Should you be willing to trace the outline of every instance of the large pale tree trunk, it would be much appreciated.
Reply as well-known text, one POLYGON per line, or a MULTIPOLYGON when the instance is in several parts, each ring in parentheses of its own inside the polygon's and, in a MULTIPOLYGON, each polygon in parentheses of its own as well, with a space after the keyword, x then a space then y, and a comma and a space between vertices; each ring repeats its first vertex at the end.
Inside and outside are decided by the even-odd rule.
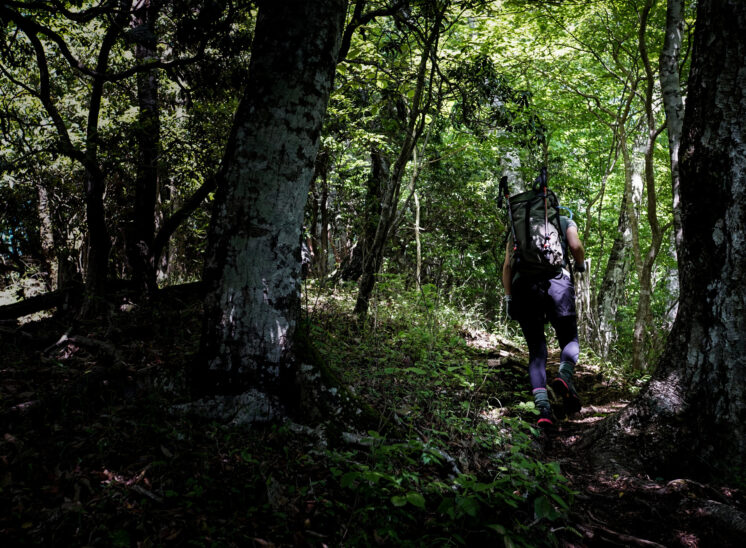
POLYGON ((594 452, 599 458, 616 460, 624 469, 637 468, 652 476, 692 475, 741 478, 746 461, 746 369, 743 364, 746 353, 746 247, 746 33, 746 3, 739 1, 701 0, 698 7, 689 90, 682 136, 680 164, 683 239, 680 258, 681 294, 679 313, 651 382, 634 402, 617 416, 605 421, 594 440, 594 452))
POLYGON ((300 311, 301 233, 304 211, 318 147, 321 124, 332 85, 346 8, 346 0, 276 0, 260 2, 247 88, 238 109, 225 157, 225 171, 216 197, 205 269, 207 289, 200 364, 195 373, 195 391, 210 394, 241 394, 247 396, 244 407, 251 421, 266 420, 285 415, 294 403, 297 368, 295 341, 300 311))

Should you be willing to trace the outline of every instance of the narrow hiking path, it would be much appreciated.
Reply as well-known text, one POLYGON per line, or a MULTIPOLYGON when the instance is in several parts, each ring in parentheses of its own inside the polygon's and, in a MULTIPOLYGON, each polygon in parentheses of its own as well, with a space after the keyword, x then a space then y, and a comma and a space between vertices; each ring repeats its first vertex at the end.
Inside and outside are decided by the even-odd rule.
MULTIPOLYGON (((543 440, 542 449, 545 460, 558 462, 576 495, 571 517, 573 532, 569 529, 561 534, 566 547, 624 546, 671 547, 743 546, 746 529, 746 516, 743 512, 745 495, 737 489, 718 487, 687 479, 639 476, 626 477, 615 472, 611 465, 597 464, 591 457, 592 446, 588 439, 590 431, 606 418, 623 409, 632 399, 631 395, 604 381, 600 372, 594 371, 581 363, 577 366, 575 383, 584 404, 581 411, 558 422, 557 429, 543 440)), ((558 356, 550 356, 548 363, 548 379, 558 369, 558 356)))

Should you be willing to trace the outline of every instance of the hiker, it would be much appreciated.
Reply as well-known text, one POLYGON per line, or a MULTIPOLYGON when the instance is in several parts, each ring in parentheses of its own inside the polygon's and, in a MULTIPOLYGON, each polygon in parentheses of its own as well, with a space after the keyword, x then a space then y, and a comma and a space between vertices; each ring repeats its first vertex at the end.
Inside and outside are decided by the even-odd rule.
MULTIPOLYGON (((585 272, 585 258, 576 223, 569 218, 558 214, 560 231, 564 239, 562 247, 562 264, 558 272, 525 274, 512 256, 517 252, 513 240, 516 236, 515 226, 507 245, 502 278, 508 315, 519 323, 529 349, 529 375, 536 408, 539 412, 538 427, 550 427, 554 425, 554 418, 547 393, 546 372, 547 348, 544 330, 545 320, 552 324, 561 350, 559 373, 552 383, 552 389, 563 402, 565 413, 575 413, 581 409, 581 403, 572 381, 575 366, 578 360, 579 348, 574 286, 571 272, 570 259, 574 259, 574 272, 585 272)), ((544 182, 545 209, 547 190, 544 182)))

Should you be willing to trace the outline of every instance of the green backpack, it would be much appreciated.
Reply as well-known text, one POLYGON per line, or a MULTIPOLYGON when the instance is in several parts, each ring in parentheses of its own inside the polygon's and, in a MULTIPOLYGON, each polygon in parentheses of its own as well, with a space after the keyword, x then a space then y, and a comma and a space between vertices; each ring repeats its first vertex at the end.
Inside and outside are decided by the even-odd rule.
POLYGON ((513 243, 510 260, 511 268, 514 274, 519 273, 523 276, 540 277, 549 277, 558 274, 564 265, 564 235, 561 229, 559 203, 556 195, 546 186, 546 170, 542 168, 542 173, 534 183, 533 189, 508 197, 507 177, 502 178, 500 184, 502 194, 498 200, 501 207, 503 195, 507 201, 507 207, 513 243))

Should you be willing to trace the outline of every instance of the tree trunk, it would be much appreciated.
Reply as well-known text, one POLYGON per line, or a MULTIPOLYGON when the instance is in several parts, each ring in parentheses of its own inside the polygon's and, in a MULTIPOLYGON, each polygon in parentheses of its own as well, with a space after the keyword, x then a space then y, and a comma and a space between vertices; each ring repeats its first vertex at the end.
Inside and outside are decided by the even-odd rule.
POLYGON ((320 215, 320 221, 321 225, 320 230, 320 268, 319 272, 322 279, 326 279, 329 271, 329 252, 330 242, 329 233, 330 229, 328 204, 329 198, 328 175, 328 167, 324 172, 321 180, 320 215))
POLYGON ((599 320, 598 333, 598 344, 600 353, 604 358, 608 357, 612 345, 616 339, 616 317, 619 304, 623 302, 624 294, 624 288, 630 268, 630 261, 632 238, 629 226, 630 221, 627 209, 627 202, 633 198, 625 192, 622 199, 616 234, 608 260, 602 283, 599 290, 597 300, 597 310, 599 320))
POLYGON ((672 181, 674 232, 677 252, 681 245, 682 231, 681 226, 680 195, 679 154, 684 108, 681 87, 681 77, 679 69, 680 53, 684 23, 683 18, 683 0, 667 0, 666 31, 663 49, 660 55, 660 77, 663 100, 666 116, 672 181))
POLYGON ((346 6, 345 0, 288 0, 281 2, 260 2, 247 86, 236 115, 226 154, 224 175, 218 186, 205 267, 206 297, 200 361, 195 372, 195 392, 203 394, 241 394, 251 399, 242 406, 252 422, 285 415, 297 402, 295 340, 300 311, 300 254, 303 214, 319 142, 319 134, 333 80, 346 6))
MULTIPOLYGON (((423 45, 423 50, 418 68, 415 90, 408 116, 406 133, 399 153, 385 182, 380 207, 380 215, 373 240, 363 259, 363 267, 359 289, 354 312, 362 317, 367 314, 369 301, 377 276, 382 265, 385 246, 396 224, 398 202, 405 170, 413 155, 418 141, 423 133, 426 123, 426 113, 432 98, 432 87, 434 64, 430 69, 430 78, 427 79, 429 60, 436 50, 441 30, 441 25, 447 5, 440 7, 423 45)), ((376 150, 373 154, 374 167, 376 161, 385 162, 382 152, 376 150)))
MULTIPOLYGON (((144 291, 151 292, 157 289, 156 276, 156 266, 153 255, 153 242, 155 234, 156 207, 159 181, 158 166, 160 142, 159 91, 157 70, 137 73, 137 94, 139 113, 137 132, 138 158, 135 188, 134 219, 133 231, 127 243, 134 281, 144 291)), ((151 0, 137 0, 132 19, 132 30, 136 38, 135 57, 141 63, 157 59, 157 42, 154 28, 158 15, 159 3, 151 0)))
POLYGON ((102 40, 96 63, 96 74, 93 78, 87 120, 84 158, 83 163, 85 167, 85 184, 86 226, 88 238, 88 249, 86 267, 86 296, 79 314, 84 317, 94 314, 98 309, 105 294, 108 274, 109 253, 111 246, 105 215, 104 195, 106 187, 105 176, 100 166, 98 157, 99 145, 99 132, 98 128, 107 69, 112 48, 126 24, 129 13, 129 0, 119 0, 118 10, 102 40))
POLYGON ((85 177, 86 226, 88 235, 88 244, 85 276, 87 297, 84 301, 81 316, 85 317, 99 309, 99 303, 93 301, 103 298, 105 294, 107 282, 109 252, 111 247, 105 216, 105 210, 103 198, 105 187, 103 176, 98 170, 87 169, 85 177))
POLYGON ((645 71, 645 87, 643 96, 645 116, 644 161, 644 186, 646 193, 647 219, 651 234, 651 243, 643 257, 640 247, 639 234, 636 234, 635 252, 638 269, 639 297, 633 336, 633 370, 640 371, 647 368, 646 360, 648 333, 648 329, 652 322, 651 304, 653 287, 652 273, 663 239, 665 231, 660 225, 657 213, 657 193, 655 184, 654 151, 656 141, 659 134, 656 123, 653 105, 656 80, 648 55, 645 37, 649 15, 655 0, 648 0, 641 13, 641 22, 638 34, 638 41, 641 58, 645 71))
POLYGON ((368 306, 377 275, 382 265, 385 245, 394 219, 396 206, 393 202, 395 195, 398 199, 398 194, 396 186, 400 186, 401 181, 392 180, 388 161, 383 152, 376 148, 371 155, 371 161, 372 167, 366 197, 366 210, 364 234, 361 251, 362 265, 359 289, 354 313, 365 315, 368 310, 368 306))
POLYGON ((49 192, 45 183, 41 181, 37 183, 38 209, 41 252, 41 261, 42 259, 41 271, 47 291, 53 291, 56 289, 58 266, 55 254, 55 243, 52 216, 51 208, 49 202, 49 192))
POLYGON ((677 477, 682 473, 698 477, 741 478, 746 461, 746 370, 742 365, 746 350, 746 286, 743 282, 746 262, 743 243, 746 237, 746 101, 746 2, 703 0, 698 5, 690 81, 682 136, 680 164, 683 239, 680 259, 681 293, 679 313, 651 382, 628 408, 603 424, 592 441, 596 458, 614 460, 624 468, 640 470, 652 476, 677 477))
POLYGON ((416 191, 413 193, 415 208, 415 215, 414 232, 416 247, 416 278, 417 286, 421 287, 421 282, 422 258, 420 232, 420 203, 416 191))

